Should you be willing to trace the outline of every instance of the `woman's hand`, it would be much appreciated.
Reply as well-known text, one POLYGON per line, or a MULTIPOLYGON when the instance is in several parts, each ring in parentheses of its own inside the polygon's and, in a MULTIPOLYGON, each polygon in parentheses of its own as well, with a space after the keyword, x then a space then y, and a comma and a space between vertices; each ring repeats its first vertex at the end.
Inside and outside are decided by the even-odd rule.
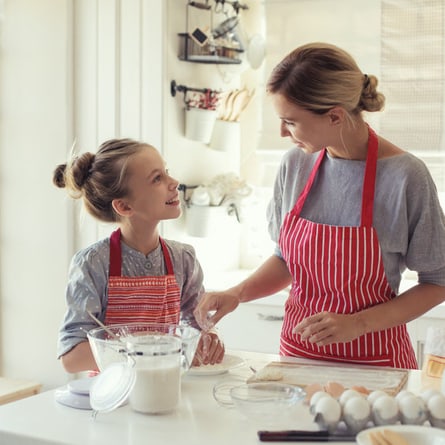
POLYGON ((198 305, 194 311, 195 318, 198 324, 204 331, 208 331, 224 316, 235 309, 239 304, 239 298, 235 292, 229 290, 222 292, 214 292, 204 293, 198 304, 198 305), (209 314, 214 311, 213 315, 209 314))
POLYGON ((202 332, 194 358, 191 366, 198 366, 203 365, 220 363, 223 359, 225 351, 224 345, 216 332, 202 332))
POLYGON ((360 313, 348 314, 340 314, 329 312, 322 312, 308 317, 294 327, 293 332, 300 335, 301 340, 307 340, 311 343, 315 343, 318 346, 326 346, 333 343, 346 342, 351 341, 364 334, 363 324, 360 321, 360 313))

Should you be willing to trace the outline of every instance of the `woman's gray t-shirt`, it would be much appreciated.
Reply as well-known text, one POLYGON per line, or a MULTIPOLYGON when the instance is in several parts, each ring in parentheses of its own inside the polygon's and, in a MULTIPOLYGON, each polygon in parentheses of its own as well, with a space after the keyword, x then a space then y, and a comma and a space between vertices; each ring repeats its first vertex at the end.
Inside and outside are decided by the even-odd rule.
MULTIPOLYGON (((402 273, 406 268, 418 272, 419 282, 445 286, 445 217, 439 202, 435 185, 427 168, 422 161, 409 153, 378 159, 373 216, 373 225, 376 229, 382 253, 384 267, 388 281, 393 290, 398 293, 402 273)), ((365 161, 339 159, 326 155, 302 210, 301 217, 317 223, 338 226, 360 226, 362 196, 365 161)), ((307 154, 297 147, 284 154, 275 182, 273 196, 268 208, 269 231, 273 240, 278 243, 279 230, 285 216, 294 206, 308 179, 313 166, 319 153, 307 154)), ((278 245, 275 254, 282 256, 278 245)))

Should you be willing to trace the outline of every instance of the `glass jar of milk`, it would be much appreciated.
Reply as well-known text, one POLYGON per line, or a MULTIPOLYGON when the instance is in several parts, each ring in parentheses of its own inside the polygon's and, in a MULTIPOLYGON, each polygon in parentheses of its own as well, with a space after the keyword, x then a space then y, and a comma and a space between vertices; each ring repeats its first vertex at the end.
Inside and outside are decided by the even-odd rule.
POLYGON ((168 412, 174 410, 178 404, 180 396, 181 378, 181 339, 172 335, 146 334, 125 338, 129 358, 134 360, 134 367, 136 375, 134 386, 129 395, 129 405, 136 411, 149 414, 155 414, 168 412))

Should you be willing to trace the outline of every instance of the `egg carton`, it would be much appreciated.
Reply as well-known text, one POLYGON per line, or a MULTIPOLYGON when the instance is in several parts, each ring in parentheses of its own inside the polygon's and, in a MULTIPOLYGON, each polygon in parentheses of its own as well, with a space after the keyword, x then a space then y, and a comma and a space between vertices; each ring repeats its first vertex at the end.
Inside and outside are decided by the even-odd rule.
POLYGON ((445 429, 445 395, 434 389, 426 390, 418 396, 407 390, 400 391, 396 396, 392 396, 381 390, 374 391, 366 395, 353 389, 348 389, 336 397, 325 391, 317 391, 311 397, 309 403, 309 410, 315 417, 315 421, 322 429, 326 429, 333 433, 348 431, 349 433, 356 434, 365 429, 376 426, 382 426, 398 424, 415 425, 430 425, 434 427, 445 429))

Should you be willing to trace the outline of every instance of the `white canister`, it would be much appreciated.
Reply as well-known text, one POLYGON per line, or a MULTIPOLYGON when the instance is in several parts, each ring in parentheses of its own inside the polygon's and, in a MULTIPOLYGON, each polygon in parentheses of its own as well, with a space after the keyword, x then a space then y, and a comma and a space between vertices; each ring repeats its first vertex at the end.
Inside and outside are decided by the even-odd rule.
POLYGON ((195 237, 201 237, 220 236, 222 231, 227 230, 228 224, 233 217, 228 215, 228 211, 226 206, 204 206, 192 205, 186 209, 186 227, 188 235, 195 237))
POLYGON ((202 142, 208 144, 210 141, 217 115, 216 110, 209 110, 197 108, 191 108, 185 111, 185 134, 186 138, 202 142))
POLYGON ((210 144, 211 148, 219 151, 232 152, 239 152, 240 146, 240 123, 235 121, 226 121, 217 119, 214 126, 210 144))

